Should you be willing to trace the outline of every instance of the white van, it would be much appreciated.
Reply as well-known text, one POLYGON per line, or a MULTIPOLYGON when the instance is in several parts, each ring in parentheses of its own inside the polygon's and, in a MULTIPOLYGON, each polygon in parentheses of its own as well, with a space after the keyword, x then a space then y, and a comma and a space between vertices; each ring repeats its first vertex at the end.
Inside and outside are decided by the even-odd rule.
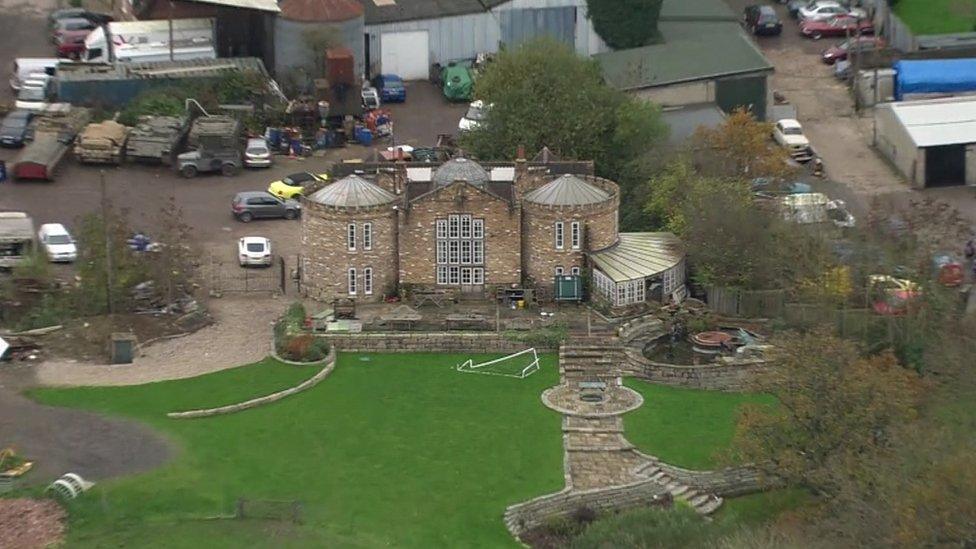
POLYGON ((10 87, 15 90, 20 90, 23 81, 27 80, 32 74, 39 73, 43 73, 53 77, 58 64, 64 60, 56 58, 19 58, 14 60, 10 81, 10 87))

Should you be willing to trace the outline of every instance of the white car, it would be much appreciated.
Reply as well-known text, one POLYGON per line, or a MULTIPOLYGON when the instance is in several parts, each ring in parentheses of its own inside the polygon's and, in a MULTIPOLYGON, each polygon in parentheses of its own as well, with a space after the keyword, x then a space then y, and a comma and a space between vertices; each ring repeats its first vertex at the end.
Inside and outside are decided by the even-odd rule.
POLYGON ((250 138, 247 142, 244 155, 244 165, 247 167, 270 167, 272 164, 272 155, 265 139, 261 138, 250 138))
POLYGON ((34 81, 26 81, 21 89, 18 93, 15 103, 15 108, 36 113, 44 111, 49 105, 47 97, 46 87, 40 87, 33 85, 34 81))
POLYGON ((74 239, 63 225, 58 223, 52 223, 50 224, 42 224, 38 232, 38 239, 50 262, 74 262, 77 258, 77 248, 74 239))
POLYGON ((469 103, 469 108, 465 114, 460 120, 458 126, 459 131, 462 132, 469 131, 477 128, 485 117, 486 111, 484 103, 480 100, 469 103))
POLYGON ((787 149, 791 155, 795 158, 799 156, 805 156, 810 154, 810 144, 803 132, 801 124, 796 119, 781 119, 774 124, 773 135, 774 140, 781 146, 787 149))
POLYGON ((801 8, 798 12, 798 19, 802 21, 805 20, 811 20, 818 21, 830 19, 837 16, 848 15, 859 18, 866 18, 866 11, 859 9, 849 9, 834 0, 817 0, 801 8))
POLYGON ((272 254, 271 241, 267 238, 261 237, 250 236, 239 239, 238 249, 239 263, 241 267, 254 266, 270 266, 272 263, 272 254))

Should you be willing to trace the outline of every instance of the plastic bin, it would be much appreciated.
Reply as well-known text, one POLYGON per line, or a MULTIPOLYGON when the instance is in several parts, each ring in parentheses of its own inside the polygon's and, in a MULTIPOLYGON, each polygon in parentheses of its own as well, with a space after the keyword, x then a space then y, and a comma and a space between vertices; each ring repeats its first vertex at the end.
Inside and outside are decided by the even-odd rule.
POLYGON ((369 129, 365 128, 357 128, 355 135, 357 140, 364 146, 370 146, 372 142, 373 137, 372 133, 369 129))

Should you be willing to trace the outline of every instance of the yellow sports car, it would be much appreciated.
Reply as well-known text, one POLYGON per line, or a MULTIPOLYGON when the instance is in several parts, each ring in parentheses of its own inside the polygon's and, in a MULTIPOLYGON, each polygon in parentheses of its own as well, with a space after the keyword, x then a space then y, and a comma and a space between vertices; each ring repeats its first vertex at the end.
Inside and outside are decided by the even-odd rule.
POLYGON ((279 180, 273 182, 269 185, 268 192, 283 199, 294 199, 301 195, 305 194, 306 189, 316 186, 320 183, 328 180, 328 174, 315 174, 307 172, 302 172, 289 175, 279 180))

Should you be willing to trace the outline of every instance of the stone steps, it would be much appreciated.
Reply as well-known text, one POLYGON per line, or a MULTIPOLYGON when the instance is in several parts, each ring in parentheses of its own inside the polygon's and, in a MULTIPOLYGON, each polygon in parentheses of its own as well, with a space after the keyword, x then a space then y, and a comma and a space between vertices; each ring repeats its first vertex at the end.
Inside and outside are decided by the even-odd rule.
POLYGON ((674 479, 665 471, 658 466, 656 461, 649 461, 636 468, 634 472, 638 476, 650 479, 661 485, 677 500, 686 502, 701 515, 707 516, 715 512, 723 504, 723 499, 717 496, 700 491, 674 479))

